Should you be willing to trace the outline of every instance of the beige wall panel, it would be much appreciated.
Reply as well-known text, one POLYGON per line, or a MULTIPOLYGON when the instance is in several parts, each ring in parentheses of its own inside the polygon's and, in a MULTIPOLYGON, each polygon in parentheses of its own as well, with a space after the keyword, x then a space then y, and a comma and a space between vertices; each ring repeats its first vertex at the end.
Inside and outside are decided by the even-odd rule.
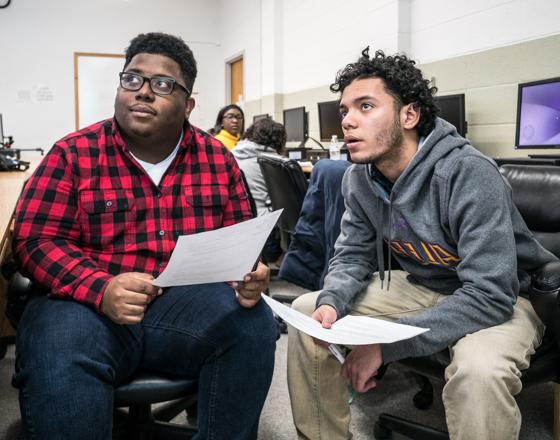
MULTIPOLYGON (((526 157, 529 150, 514 150, 517 97, 517 84, 530 81, 560 76, 560 34, 550 37, 450 59, 419 65, 426 79, 435 78, 435 83, 440 95, 459 93, 465 93, 466 103, 466 112, 469 128, 467 136, 474 146, 489 156, 516 157, 526 157)), ((282 121, 282 109, 304 106, 309 113, 309 134, 318 140, 319 134, 317 103, 337 99, 337 94, 330 93, 328 84, 324 86, 282 95, 272 95, 262 98, 254 108, 261 109, 257 113, 271 113, 273 107, 275 120, 282 121)), ((554 150, 533 150, 535 154, 554 153, 554 150)))
POLYGON ((512 124, 499 124, 494 125, 482 125, 469 127, 469 132, 468 137, 474 147, 486 155, 492 157, 515 157, 526 156, 526 153, 520 153, 514 149, 514 136, 515 126, 512 124))
POLYGON ((464 57, 460 57, 422 65, 418 66, 423 72, 425 78, 428 79, 435 78, 435 85, 438 89, 438 93, 443 94, 450 94, 455 91, 465 89, 467 84, 464 74, 467 67, 467 61, 464 57))
POLYGON ((495 124, 515 124, 516 120, 517 90, 517 85, 509 84, 490 87, 484 87, 467 90, 465 94, 465 99, 466 115, 469 126, 495 124))

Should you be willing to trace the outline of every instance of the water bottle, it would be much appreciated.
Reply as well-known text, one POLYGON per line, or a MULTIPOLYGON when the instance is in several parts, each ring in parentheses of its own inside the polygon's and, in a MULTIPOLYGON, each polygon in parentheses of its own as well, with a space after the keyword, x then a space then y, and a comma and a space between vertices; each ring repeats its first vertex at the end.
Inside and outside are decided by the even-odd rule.
POLYGON ((332 135, 331 140, 329 146, 329 151, 330 159, 333 160, 340 160, 341 158, 340 149, 338 143, 337 135, 332 135))

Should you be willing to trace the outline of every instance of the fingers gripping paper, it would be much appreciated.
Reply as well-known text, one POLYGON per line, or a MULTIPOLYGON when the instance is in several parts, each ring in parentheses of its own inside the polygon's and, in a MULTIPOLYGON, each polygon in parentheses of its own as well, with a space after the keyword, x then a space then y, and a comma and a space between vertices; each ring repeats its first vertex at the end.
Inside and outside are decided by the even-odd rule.
POLYGON ((377 343, 389 343, 410 338, 425 332, 429 329, 400 324, 365 316, 346 316, 334 323, 331 329, 324 329, 319 322, 263 294, 262 297, 275 313, 288 323, 297 329, 317 339, 336 344, 345 345, 361 345, 377 343))
POLYGON ((167 267, 152 283, 156 286, 162 287, 242 280, 244 275, 251 271, 265 243, 283 210, 278 210, 273 212, 241 223, 211 231, 179 237, 167 267))

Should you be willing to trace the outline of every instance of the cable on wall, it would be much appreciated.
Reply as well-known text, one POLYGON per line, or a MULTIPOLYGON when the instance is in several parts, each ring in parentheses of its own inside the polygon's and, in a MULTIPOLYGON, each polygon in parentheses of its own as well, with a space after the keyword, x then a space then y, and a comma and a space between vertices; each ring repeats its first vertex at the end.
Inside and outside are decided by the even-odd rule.
POLYGON ((0 9, 6 8, 10 5, 11 1, 12 0, 0 0, 0 9))

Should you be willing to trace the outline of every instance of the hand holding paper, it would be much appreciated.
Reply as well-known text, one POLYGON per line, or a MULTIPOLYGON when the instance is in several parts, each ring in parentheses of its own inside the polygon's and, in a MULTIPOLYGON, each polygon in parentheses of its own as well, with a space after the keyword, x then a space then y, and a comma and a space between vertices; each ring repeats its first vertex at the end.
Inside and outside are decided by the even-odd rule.
POLYGON ((245 275, 251 271, 269 235, 283 210, 278 210, 271 213, 243 222, 216 230, 185 236, 180 236, 171 257, 168 265, 161 275, 153 281, 154 286, 164 287, 180 285, 188 285, 237 280, 241 281, 245 275))
POLYGON ((353 316, 349 315, 335 322, 330 329, 323 328, 319 322, 263 294, 262 297, 276 314, 289 324, 301 331, 315 338, 331 343, 343 345, 362 345, 380 343, 389 343, 413 337, 429 330, 428 329, 390 322, 365 316, 353 316))

